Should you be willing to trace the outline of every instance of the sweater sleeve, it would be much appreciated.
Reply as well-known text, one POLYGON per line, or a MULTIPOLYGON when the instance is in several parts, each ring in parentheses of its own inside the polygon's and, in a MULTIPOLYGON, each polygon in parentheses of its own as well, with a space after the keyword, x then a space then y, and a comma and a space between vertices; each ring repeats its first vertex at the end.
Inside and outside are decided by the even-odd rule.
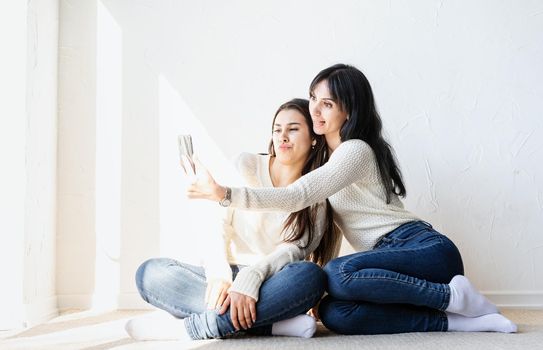
POLYGON ((286 265, 293 262, 303 260, 311 254, 318 246, 322 237, 326 223, 325 220, 325 205, 319 202, 317 209, 316 221, 311 242, 308 242, 309 236, 307 231, 300 239, 292 242, 286 242, 277 246, 276 249, 255 264, 241 269, 229 290, 235 292, 247 295, 258 301, 260 288, 263 282, 279 271, 286 265))
POLYGON ((351 184, 368 178, 371 174, 371 167, 375 162, 375 157, 372 148, 362 140, 354 139, 343 142, 332 154, 328 162, 317 169, 306 174, 288 186, 279 188, 260 188, 236 187, 232 188, 232 206, 245 209, 285 211, 294 212, 322 201, 351 184))

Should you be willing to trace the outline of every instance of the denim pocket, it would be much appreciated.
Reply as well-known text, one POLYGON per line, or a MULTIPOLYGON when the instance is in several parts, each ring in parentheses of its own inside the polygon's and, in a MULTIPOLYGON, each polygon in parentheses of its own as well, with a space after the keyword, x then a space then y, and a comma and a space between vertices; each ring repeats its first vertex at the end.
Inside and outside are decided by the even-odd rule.
POLYGON ((392 231, 386 235, 380 238, 378 242, 375 246, 375 248, 379 248, 403 246, 408 246, 412 241, 413 244, 427 241, 439 236, 441 235, 428 224, 424 222, 417 221, 405 224, 392 231))

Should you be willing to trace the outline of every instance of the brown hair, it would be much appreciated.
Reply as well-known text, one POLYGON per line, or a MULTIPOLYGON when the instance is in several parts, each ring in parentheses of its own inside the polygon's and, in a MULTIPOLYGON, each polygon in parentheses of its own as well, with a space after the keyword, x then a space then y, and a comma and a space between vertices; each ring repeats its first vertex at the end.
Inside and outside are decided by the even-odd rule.
MULTIPOLYGON (((295 110, 299 112, 303 115, 309 130, 311 138, 315 140, 316 144, 311 151, 302 170, 303 175, 321 166, 327 162, 329 155, 324 136, 315 134, 313 130, 313 125, 309 110, 309 101, 305 99, 293 99, 280 106, 276 112, 272 122, 272 131, 277 115, 284 110, 295 110)), ((333 218, 333 210, 327 198, 326 200, 325 219, 326 225, 319 244, 317 248, 310 254, 309 259, 322 267, 337 254, 341 240, 341 233, 335 224, 333 218)), ((303 237, 306 231, 308 232, 308 241, 307 245, 310 245, 313 239, 313 231, 316 219, 317 211, 317 204, 292 213, 291 213, 285 221, 283 228, 284 233, 290 231, 290 235, 284 238, 284 242, 293 242, 303 237)), ((269 144, 268 151, 271 157, 276 156, 273 146, 273 140, 269 144)))

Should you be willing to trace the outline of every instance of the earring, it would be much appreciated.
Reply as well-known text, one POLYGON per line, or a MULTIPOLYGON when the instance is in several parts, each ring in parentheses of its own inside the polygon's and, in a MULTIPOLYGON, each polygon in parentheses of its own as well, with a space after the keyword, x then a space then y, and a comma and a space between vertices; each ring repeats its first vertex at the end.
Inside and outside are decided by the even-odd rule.
POLYGON ((349 120, 350 119, 349 114, 346 118, 346 120, 349 120))
POLYGON ((313 140, 311 145, 313 146, 310 148, 314 149, 316 145, 317 142, 314 140, 313 140))

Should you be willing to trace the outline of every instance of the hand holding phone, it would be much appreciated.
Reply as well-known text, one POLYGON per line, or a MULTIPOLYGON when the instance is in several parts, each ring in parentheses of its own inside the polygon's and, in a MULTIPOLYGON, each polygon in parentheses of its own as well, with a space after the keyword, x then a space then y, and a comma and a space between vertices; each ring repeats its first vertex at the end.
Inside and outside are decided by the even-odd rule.
POLYGON ((194 160, 193 159, 193 148, 192 139, 191 135, 186 134, 184 135, 178 135, 178 145, 179 149, 180 163, 183 169, 187 175, 196 175, 194 160))

